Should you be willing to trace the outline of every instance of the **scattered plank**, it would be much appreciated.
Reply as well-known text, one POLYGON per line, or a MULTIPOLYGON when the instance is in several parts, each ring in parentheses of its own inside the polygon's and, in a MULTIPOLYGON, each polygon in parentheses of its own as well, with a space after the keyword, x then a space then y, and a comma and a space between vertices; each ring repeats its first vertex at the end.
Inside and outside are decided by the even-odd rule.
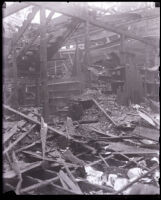
POLYGON ((136 128, 133 132, 133 134, 137 135, 135 136, 140 136, 140 138, 150 139, 149 140, 160 142, 159 141, 159 136, 160 138, 159 130, 152 129, 143 127, 138 126, 140 127, 136 127, 136 128))
POLYGON ((157 169, 159 169, 159 165, 156 166, 152 168, 144 174, 140 176, 134 180, 130 182, 130 183, 126 185, 118 191, 115 193, 113 194, 117 195, 121 193, 131 186, 135 183, 139 181, 141 179, 147 176, 157 169))
POLYGON ((22 120, 18 122, 14 125, 16 126, 12 126, 14 127, 6 133, 4 135, 3 140, 3 144, 7 142, 16 132, 18 129, 19 128, 23 127, 26 123, 26 122, 22 120))
POLYGON ((134 152, 137 154, 137 152, 143 152, 148 154, 150 152, 156 153, 159 151, 157 150, 153 150, 145 148, 140 148, 139 146, 139 148, 136 146, 131 146, 124 144, 120 142, 111 142, 108 147, 109 150, 112 150, 116 152, 122 152, 126 151, 127 153, 134 152))
MULTIPOLYGON (((17 115, 21 116, 22 117, 28 121, 32 122, 33 123, 38 124, 40 127, 41 123, 40 122, 34 119, 33 118, 26 115, 14 109, 9 106, 5 105, 3 105, 4 108, 16 114, 17 115)), ((66 137, 65 133, 50 126, 48 126, 48 130, 49 130, 58 134, 59 135, 66 137)), ((80 141, 79 141, 70 136, 68 136, 68 138, 76 142, 81 143, 85 143, 80 141)))
MULTIPOLYGON (((62 191, 68 192, 70 194, 75 194, 75 193, 67 188, 67 189, 60 187, 60 186, 53 183, 49 184, 53 186, 53 187, 58 189, 62 191)), ((36 181, 40 183, 42 181, 40 179, 31 177, 32 176, 28 176, 26 177, 32 180, 36 181)), ((62 180, 61 177, 60 180, 62 180)), ((63 183, 64 183, 64 182, 63 181, 63 183)))
POLYGON ((28 131, 23 134, 15 141, 8 146, 3 152, 3 154, 5 154, 12 149, 13 149, 13 147, 19 143, 22 139, 30 133, 32 132, 30 131, 34 131, 33 130, 36 126, 37 125, 32 125, 32 126, 29 131, 28 131))
POLYGON ((105 164, 108 169, 109 167, 109 166, 105 159, 100 155, 102 154, 99 154, 99 156, 105 164))
POLYGON ((71 188, 72 191, 77 194, 82 194, 82 192, 78 186, 65 174, 62 170, 60 170, 59 175, 63 181, 63 183, 64 181, 66 185, 70 188, 71 188))
POLYGON ((75 164, 81 165, 85 165, 85 162, 82 160, 73 155, 73 154, 68 148, 62 155, 62 157, 66 160, 71 162, 75 164))
POLYGON ((92 99, 92 100, 95 104, 102 112, 112 124, 116 127, 117 127, 117 125, 113 120, 106 112, 99 104, 95 99, 92 99))
POLYGON ((143 119, 155 128, 159 130, 159 123, 154 119, 146 112, 142 110, 137 110, 138 113, 141 118, 143 119))
POLYGON ((18 126, 17 128, 18 124, 19 123, 15 124, 16 125, 12 127, 14 128, 9 129, 11 130, 7 132, 8 133, 3 134, 3 144, 4 144, 17 132, 18 126))
POLYGON ((46 159, 46 161, 55 162, 56 160, 50 158, 44 157, 43 159, 43 156, 39 155, 38 154, 31 151, 21 151, 24 153, 29 155, 38 159, 41 159, 45 161, 46 159))
MULTIPOLYGON (((39 161, 40 162, 29 163, 27 167, 26 165, 24 169, 23 167, 22 170, 20 167, 21 173, 24 173, 37 167, 41 166, 41 162, 39 161)), ((3 178, 6 179, 10 179, 16 177, 16 172, 15 174, 14 170, 10 170, 12 171, 5 172, 3 175, 3 178)))

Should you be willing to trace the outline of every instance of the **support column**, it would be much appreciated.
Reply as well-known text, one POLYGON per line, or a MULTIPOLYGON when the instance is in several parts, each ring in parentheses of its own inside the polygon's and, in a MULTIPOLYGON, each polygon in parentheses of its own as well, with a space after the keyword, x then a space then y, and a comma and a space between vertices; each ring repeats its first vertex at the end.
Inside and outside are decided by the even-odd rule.
POLYGON ((84 67, 83 72, 84 70, 85 82, 87 82, 89 85, 90 81, 90 72, 88 71, 88 67, 90 66, 89 51, 89 47, 90 43, 89 38, 89 16, 88 5, 84 5, 87 7, 85 7, 86 11, 86 15, 85 30, 85 43, 84 48, 85 46, 84 59, 84 67))
POLYGON ((86 15, 85 30, 85 51, 84 62, 87 68, 90 64, 89 61, 89 44, 90 46, 89 37, 89 16, 88 11, 88 7, 86 4, 86 15))
POLYGON ((47 37, 46 32, 47 28, 46 25, 45 8, 43 7, 41 7, 40 14, 40 23, 41 27, 40 36, 40 61, 41 79, 42 96, 42 100, 43 110, 42 115, 44 119, 45 122, 48 122, 49 110, 49 102, 48 85, 47 68, 47 37))
POLYGON ((121 64, 124 65, 126 64, 126 60, 125 49, 125 35, 119 35, 121 36, 120 49, 121 60, 121 64))
POLYGON ((80 66, 81 68, 80 64, 80 60, 79 53, 80 55, 78 44, 78 40, 76 39, 75 41, 76 45, 75 56, 73 68, 73 75, 78 77, 79 79, 80 77, 80 71, 81 73, 80 66))
POLYGON ((16 54, 15 41, 15 37, 13 38, 12 49, 12 58, 13 70, 14 84, 13 92, 14 96, 14 104, 13 104, 15 108, 17 108, 19 104, 18 103, 18 82, 17 69, 16 54))

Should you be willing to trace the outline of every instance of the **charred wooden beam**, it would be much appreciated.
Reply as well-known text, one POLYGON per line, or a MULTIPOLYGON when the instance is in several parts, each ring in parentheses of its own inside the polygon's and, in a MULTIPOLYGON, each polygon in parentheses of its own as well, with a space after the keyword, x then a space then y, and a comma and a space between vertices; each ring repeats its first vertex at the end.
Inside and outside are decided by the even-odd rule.
POLYGON ((63 45, 66 41, 71 35, 71 34, 77 30, 81 22, 79 21, 81 20, 73 19, 71 23, 67 25, 67 29, 61 37, 60 35, 57 39, 57 45, 54 50, 52 54, 52 58, 54 56, 63 45))
POLYGON ((17 12, 22 9, 26 8, 26 7, 30 6, 30 5, 23 2, 19 3, 17 2, 15 3, 14 1, 14 4, 9 6, 10 7, 6 7, 4 10, 3 15, 4 18, 9 16, 17 12))
MULTIPOLYGON (((28 19, 24 21, 22 26, 16 35, 15 34, 14 41, 14 45, 16 45, 18 41, 25 31, 29 25, 36 14, 38 12, 39 8, 38 7, 34 7, 31 13, 28 14, 27 18, 28 19)), ((8 53, 9 52, 10 55, 12 49, 10 45, 9 49, 8 53)))
MULTIPOLYGON (((3 139, 3 144, 5 144, 16 132, 18 128, 18 124, 15 124, 8 132, 4 134, 3 139)), ((26 122, 22 121, 22 126, 25 125, 26 122)))
MULTIPOLYGON (((24 55, 26 51, 27 52, 37 38, 40 34, 40 28, 39 28, 36 33, 34 37, 33 37, 29 43, 22 48, 17 56, 18 57, 22 56, 23 53, 24 55)), ((51 11, 46 20, 46 24, 48 24, 50 21, 55 12, 53 11, 51 11)))
POLYGON ((46 23, 45 10, 43 6, 40 11, 40 23, 41 27, 40 38, 40 60, 41 76, 42 90, 43 108, 43 117, 46 123, 48 121, 49 109, 49 98, 47 82, 48 79, 47 74, 47 44, 46 27, 46 23))
POLYGON ((14 82, 14 86, 11 96, 13 93, 14 99, 14 104, 15 108, 18 107, 18 80, 17 67, 16 56, 16 52, 15 45, 14 47, 15 41, 13 37, 13 43, 11 48, 13 48, 13 53, 12 58, 13 70, 14 82))
POLYGON ((12 143, 11 142, 11 146, 10 144, 5 150, 4 148, 3 154, 7 153, 9 151, 14 148, 14 146, 18 144, 22 139, 30 133, 31 133, 31 131, 36 127, 35 123, 34 126, 33 124, 29 131, 26 132, 20 136, 17 140, 12 143))
POLYGON ((92 100, 95 104, 102 112, 114 126, 117 127, 117 125, 112 119, 105 111, 99 104, 95 99, 92 99, 92 100))
MULTIPOLYGON (((5 105, 3 105, 4 109, 10 110, 9 111, 14 113, 19 116, 20 116, 28 121, 32 122, 30 123, 39 124, 37 125, 41 126, 41 123, 38 121, 34 119, 33 118, 26 115, 14 109, 9 106, 5 105)), ((65 133, 50 126, 48 126, 48 129, 49 131, 57 133, 59 135, 66 137, 66 134, 65 133)), ((79 141, 70 136, 68 138, 76 142, 81 143, 83 144, 84 142, 79 141)))
POLYGON ((89 48, 90 44, 89 37, 89 18, 88 7, 87 5, 85 12, 86 10, 86 15, 85 30, 85 52, 84 61, 87 68, 90 64, 89 63, 89 48))
MULTIPOLYGON (((86 21, 85 12, 83 8, 74 6, 70 3, 70 5, 68 4, 64 5, 66 4, 60 3, 62 4, 54 3, 50 3, 47 5, 45 5, 45 8, 51 10, 55 10, 55 12, 58 12, 71 17, 75 17, 82 20, 82 21, 86 21)), ((121 28, 117 28, 114 26, 109 25, 105 24, 102 22, 95 19, 90 18, 89 21, 89 23, 100 28, 102 28, 109 31, 122 35, 125 35, 126 37, 134 39, 144 43, 152 47, 156 50, 156 46, 152 43, 137 35, 120 29, 121 28)), ((34 2, 31 4, 39 6, 43 5, 44 7, 44 3, 38 3, 34 2)))
POLYGON ((126 61, 125 60, 125 36, 123 35, 121 35, 120 47, 121 59, 121 64, 124 65, 126 61))

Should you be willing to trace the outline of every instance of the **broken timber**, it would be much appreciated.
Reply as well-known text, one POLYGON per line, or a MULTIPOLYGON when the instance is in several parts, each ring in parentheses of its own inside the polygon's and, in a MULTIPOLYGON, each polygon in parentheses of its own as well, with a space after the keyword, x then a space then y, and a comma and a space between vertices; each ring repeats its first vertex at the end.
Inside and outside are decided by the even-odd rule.
POLYGON ((122 193, 124 191, 135 183, 139 181, 141 179, 145 177, 154 171, 159 168, 159 165, 156 166, 152 168, 148 171, 134 180, 130 182, 130 183, 126 185, 118 191, 115 193, 114 192, 115 195, 118 194, 122 193))
MULTIPOLYGON (((74 6, 70 4, 64 6, 64 5, 56 3, 50 3, 46 5, 45 4, 45 8, 51 10, 55 10, 53 11, 58 12, 71 17, 75 17, 82 20, 82 21, 86 21, 85 12, 82 8, 74 6)), ((135 34, 127 32, 127 31, 120 30, 120 29, 110 25, 105 24, 95 19, 89 18, 89 23, 100 28, 102 28, 109 31, 122 35, 126 36, 126 37, 134 39, 144 43, 148 45, 153 47, 156 51, 156 46, 143 38, 135 34)), ((44 7, 43 3, 32 2, 33 5, 41 6, 42 4, 44 7)))
POLYGON ((33 124, 29 131, 26 132, 20 136, 17 140, 12 143, 11 142, 11 146, 10 144, 4 151, 3 154, 7 153, 9 150, 10 150, 16 145, 26 136, 30 133, 31 133, 31 131, 36 127, 35 123, 34 126, 33 124))
POLYGON ((92 100, 95 104, 102 112, 114 126, 117 127, 118 126, 112 119, 104 110, 95 99, 92 99, 92 100))
MULTIPOLYGON (((18 32, 18 34, 17 32, 14 38, 14 45, 16 45, 18 41, 25 31, 29 25, 36 14, 38 12, 39 8, 38 7, 34 7, 31 13, 28 14, 27 18, 28 19, 24 21, 22 26, 18 32)), ((12 49, 11 45, 8 51, 9 53, 9 55, 12 49)))
POLYGON ((47 82, 47 45, 46 28, 46 24, 45 9, 42 7, 41 6, 40 13, 40 23, 41 27, 40 32, 40 68, 41 72, 42 86, 42 90, 43 108, 43 117, 45 122, 48 122, 49 108, 48 106, 49 102, 49 96, 47 82))
MULTIPOLYGON (((25 52, 27 52, 33 43, 37 38, 40 34, 40 29, 39 27, 35 35, 28 44, 27 44, 22 48, 17 56, 18 57, 22 56, 23 52, 25 55, 25 52)), ((47 18, 46 20, 46 24, 48 24, 51 20, 51 19, 54 14, 54 13, 52 10, 51 12, 47 18)))
MULTIPOLYGON (((3 105, 4 108, 14 113, 15 113, 15 114, 20 116, 28 121, 29 121, 38 125, 41 126, 41 123, 38 121, 34 119, 33 118, 26 115, 10 107, 6 105, 3 105)), ((49 130, 58 134, 59 135, 66 137, 66 134, 61 131, 54 128, 50 126, 48 126, 48 130, 49 130)), ((68 136, 68 138, 76 142, 81 143, 83 144, 84 142, 79 141, 70 136, 68 136)))
POLYGON ((23 2, 19 3, 15 3, 17 4, 14 3, 13 5, 11 5, 5 9, 4 8, 3 17, 8 17, 10 15, 14 14, 14 13, 19 11, 20 10, 25 8, 29 6, 29 5, 23 2))

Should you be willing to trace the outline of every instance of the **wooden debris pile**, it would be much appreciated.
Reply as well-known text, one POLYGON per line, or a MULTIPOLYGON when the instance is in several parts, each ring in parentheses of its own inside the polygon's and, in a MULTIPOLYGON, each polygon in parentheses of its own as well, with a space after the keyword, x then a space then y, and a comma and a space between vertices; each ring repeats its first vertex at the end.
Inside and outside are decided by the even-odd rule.
POLYGON ((159 194, 159 186, 158 181, 160 176, 159 165, 159 121, 151 114, 136 105, 132 105, 128 107, 119 107, 116 103, 113 96, 106 97, 102 95, 98 98, 94 97, 87 99, 83 96, 77 101, 82 105, 83 111, 80 119, 75 121, 70 117, 66 115, 66 121, 50 125, 45 123, 40 113, 40 109, 32 108, 21 108, 19 111, 4 105, 3 134, 3 169, 4 191, 13 190, 18 194, 30 194, 34 195, 43 194, 159 194))

